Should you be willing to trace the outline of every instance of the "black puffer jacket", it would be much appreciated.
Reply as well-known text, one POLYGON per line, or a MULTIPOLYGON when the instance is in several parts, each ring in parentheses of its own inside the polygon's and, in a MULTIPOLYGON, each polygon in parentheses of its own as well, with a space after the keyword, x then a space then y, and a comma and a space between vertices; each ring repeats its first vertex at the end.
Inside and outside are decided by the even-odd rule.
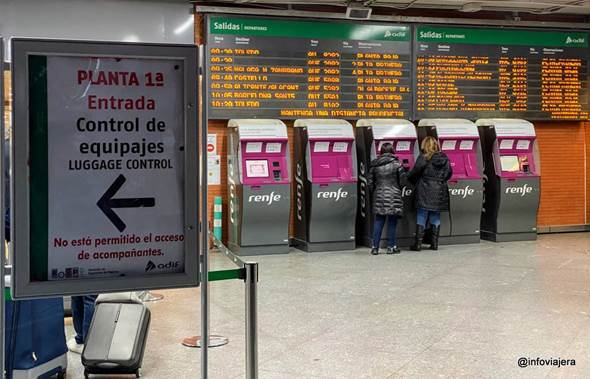
POLYGON ((442 151, 434 154, 428 162, 422 154, 417 160, 415 165, 408 175, 409 181, 416 185, 415 193, 416 207, 431 211, 448 211, 449 207, 449 195, 447 181, 452 177, 452 169, 448 157, 442 151))
POLYGON ((371 162, 368 177, 368 186, 372 193, 373 205, 373 212, 380 215, 392 215, 403 216, 403 210, 402 189, 406 184, 406 172, 399 160, 392 154, 384 154, 371 162))

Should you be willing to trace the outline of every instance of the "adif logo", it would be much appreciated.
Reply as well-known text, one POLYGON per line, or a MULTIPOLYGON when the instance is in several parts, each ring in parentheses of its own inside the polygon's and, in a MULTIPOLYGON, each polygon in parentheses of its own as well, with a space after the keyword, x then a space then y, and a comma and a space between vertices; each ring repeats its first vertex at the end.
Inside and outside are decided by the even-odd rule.
POLYGON ((571 38, 569 35, 566 40, 566 44, 570 44, 574 43, 579 44, 585 43, 585 38, 582 37, 578 38, 571 38))
POLYGON ((367 180, 365 176, 366 172, 366 166, 364 162, 360 162, 359 169, 359 177, 358 175, 359 183, 360 209, 361 217, 366 219, 367 198, 368 200, 367 192, 367 188, 368 184, 367 180))
POLYGON ((532 193, 533 189, 532 187, 527 184, 523 184, 525 185, 521 187, 507 187, 505 191, 506 194, 520 194, 521 198, 528 194, 532 193))
POLYGON ((463 198, 464 199, 468 196, 472 196, 475 192, 475 190, 468 185, 464 188, 457 188, 449 189, 449 193, 453 196, 459 196, 463 198))
POLYGON ((318 192, 317 197, 317 198, 330 199, 335 199, 335 202, 338 202, 340 199, 349 197, 348 196, 348 192, 347 191, 343 191, 343 188, 339 188, 338 191, 326 191, 318 192))
POLYGON ((302 170, 302 166, 299 162, 296 167, 296 173, 295 180, 297 184, 296 187, 296 195, 297 215, 297 219, 302 222, 302 208, 303 198, 302 200, 303 192, 303 185, 302 170))
POLYGON ((145 268, 145 272, 149 272, 155 269, 156 269, 156 267, 155 263, 150 260, 147 264, 145 268))
POLYGON ((393 32, 390 30, 386 30, 384 37, 386 38, 395 37, 404 37, 406 36, 406 32, 404 31, 393 32))
POLYGON ((171 261, 167 263, 164 264, 164 263, 156 265, 153 261, 150 260, 147 264, 145 268, 145 272, 149 272, 154 270, 157 269, 161 269, 159 270, 178 268, 180 263, 179 261, 171 261))
POLYGON ((261 203, 265 203, 270 206, 273 202, 277 202, 281 200, 281 195, 279 194, 275 194, 274 191, 269 194, 265 195, 250 195, 248 199, 249 202, 261 203))

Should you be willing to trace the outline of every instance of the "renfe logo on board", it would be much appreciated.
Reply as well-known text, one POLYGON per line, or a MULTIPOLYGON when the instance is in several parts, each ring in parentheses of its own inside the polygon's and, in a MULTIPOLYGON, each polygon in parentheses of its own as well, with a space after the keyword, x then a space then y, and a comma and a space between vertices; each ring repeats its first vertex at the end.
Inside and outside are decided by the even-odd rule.
POLYGON ((335 199, 335 202, 338 202, 340 199, 349 197, 348 196, 348 192, 343 190, 343 188, 339 188, 338 191, 326 191, 318 192, 317 197, 317 198, 330 199, 335 199))
POLYGON ((468 185, 466 187, 462 188, 457 188, 449 189, 449 191, 450 195, 454 196, 458 196, 464 199, 468 196, 472 196, 475 192, 475 190, 468 185))
POLYGON ((505 191, 506 194, 518 194, 522 197, 533 192, 533 188, 527 184, 522 185, 524 186, 518 187, 507 187, 505 191))
POLYGON ((273 202, 277 202, 281 200, 281 195, 279 194, 275 194, 274 191, 269 194, 261 195, 250 195, 248 199, 248 202, 261 203, 265 203, 270 206, 273 202))

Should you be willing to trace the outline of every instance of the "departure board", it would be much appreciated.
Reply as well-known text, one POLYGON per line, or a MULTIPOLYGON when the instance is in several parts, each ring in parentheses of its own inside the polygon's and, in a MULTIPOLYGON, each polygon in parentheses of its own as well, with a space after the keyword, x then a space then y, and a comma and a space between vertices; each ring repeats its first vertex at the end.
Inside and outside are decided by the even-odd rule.
POLYGON ((430 117, 458 117, 474 119, 484 117, 512 117, 533 120, 587 120, 589 115, 588 92, 588 32, 573 32, 426 26, 417 26, 415 30, 414 51, 415 60, 414 115, 415 119, 430 117))
POLYGON ((347 119, 393 117, 410 119, 412 110, 411 53, 411 29, 405 25, 290 20, 247 17, 209 16, 207 29, 208 93, 208 119, 248 118, 275 118, 286 119, 309 118, 342 118, 347 119))

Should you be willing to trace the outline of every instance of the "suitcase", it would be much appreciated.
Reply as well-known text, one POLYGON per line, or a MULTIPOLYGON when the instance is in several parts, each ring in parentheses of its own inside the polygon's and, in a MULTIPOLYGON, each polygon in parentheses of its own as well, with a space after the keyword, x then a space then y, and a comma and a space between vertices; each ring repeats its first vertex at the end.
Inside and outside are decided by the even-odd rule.
POLYGON ((5 353, 6 379, 42 379, 52 377, 64 378, 67 367, 67 349, 63 317, 64 311, 62 298, 13 301, 5 300, 5 353))
POLYGON ((82 355, 82 363, 85 367, 84 375, 86 379, 91 374, 134 374, 139 379, 140 371, 147 339, 151 316, 148 308, 144 304, 128 303, 106 303, 97 303, 95 311, 82 355))

